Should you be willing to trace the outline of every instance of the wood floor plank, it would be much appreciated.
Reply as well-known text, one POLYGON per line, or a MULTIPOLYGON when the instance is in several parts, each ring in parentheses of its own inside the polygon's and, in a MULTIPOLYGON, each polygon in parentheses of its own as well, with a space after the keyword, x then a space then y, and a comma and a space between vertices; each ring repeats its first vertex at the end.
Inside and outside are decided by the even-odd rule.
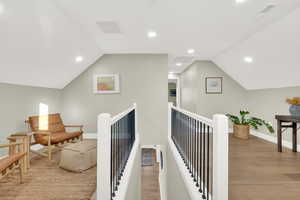
POLYGON ((253 136, 251 136, 249 140, 241 140, 230 136, 229 174, 229 200, 300 200, 300 153, 295 153, 288 149, 283 149, 283 153, 278 153, 276 144, 268 142, 253 136))
MULTIPOLYGON (((155 161, 153 166, 148 166, 142 167, 142 200, 160 200, 160 195, 159 176, 159 164, 155 161)), ((157 152, 153 151, 153 160, 156 160, 156 153, 157 152)))

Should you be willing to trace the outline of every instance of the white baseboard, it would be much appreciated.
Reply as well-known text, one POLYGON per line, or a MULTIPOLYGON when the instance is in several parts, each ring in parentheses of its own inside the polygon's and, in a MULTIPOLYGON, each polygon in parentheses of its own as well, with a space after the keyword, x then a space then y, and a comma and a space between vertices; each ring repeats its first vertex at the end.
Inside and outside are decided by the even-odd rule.
MULTIPOLYGON (((275 144, 277 144, 277 137, 275 136, 270 135, 254 130, 251 129, 250 132, 250 134, 259 138, 275 144)), ((286 141, 287 140, 282 140, 282 146, 289 149, 292 149, 292 142, 286 141)), ((300 152, 300 146, 298 143, 297 148, 297 152, 300 152)), ((231 134, 233 132, 231 128, 230 131, 231 134)))
POLYGON ((153 145, 155 144, 151 145, 143 145, 141 146, 142 150, 144 148, 148 149, 147 148, 153 149, 157 149, 158 148, 156 147, 160 145, 153 145))
MULTIPOLYGON (((250 134, 257 137, 273 143, 277 144, 277 137, 276 137, 269 135, 265 134, 255 130, 251 130, 250 134)), ((282 140, 282 146, 288 148, 288 149, 292 149, 293 145, 291 144, 293 143, 285 140, 282 140)), ((297 148, 297 152, 300 152, 299 149, 300 151, 300 146, 298 143, 297 148)))
POLYGON ((83 139, 97 139, 97 133, 84 133, 83 135, 83 139))

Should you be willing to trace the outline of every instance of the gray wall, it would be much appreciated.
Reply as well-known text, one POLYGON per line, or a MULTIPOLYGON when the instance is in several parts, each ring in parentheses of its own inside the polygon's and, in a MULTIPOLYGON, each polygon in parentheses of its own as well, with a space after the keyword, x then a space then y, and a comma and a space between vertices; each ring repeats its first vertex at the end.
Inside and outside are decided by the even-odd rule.
MULTIPOLYGON (((49 112, 51 113, 60 112, 61 104, 61 90, 35 87, 20 86, 16 85, 6 84, 0 83, 0 91, 1 95, 0 102, 0 123, 1 121, 0 130, 0 144, 7 143, 6 137, 13 133, 21 131, 26 131, 27 129, 24 122, 28 116, 33 115, 39 114, 39 104, 42 103, 49 105, 49 112)), ((4 151, 0 149, 0 158, 4 151)))
MULTIPOLYGON (((300 87, 292 87, 273 89, 250 90, 246 90, 240 86, 237 82, 232 79, 211 61, 197 61, 184 71, 180 76, 182 95, 181 94, 182 107, 186 109, 204 116, 211 118, 214 113, 236 113, 241 109, 246 109, 250 111, 252 115, 266 120, 272 123, 275 130, 277 129, 276 121, 274 118, 276 114, 289 114, 288 110, 289 106, 285 101, 285 99, 297 96, 300 96, 300 87), (205 94, 205 76, 219 76, 224 77, 223 84, 223 94, 205 94)), ((284 134, 284 139, 291 142, 291 134, 284 134)), ((259 131, 266 134, 269 134, 266 128, 262 127, 259 131)), ((276 137, 276 133, 271 135, 276 137)), ((300 137, 298 142, 300 145, 300 137)))
POLYGON ((178 168, 176 162, 169 146, 168 144, 167 146, 167 152, 166 150, 167 158, 167 194, 168 200, 187 200, 191 199, 189 195, 185 185, 181 176, 181 173, 178 168))
MULTIPOLYGON (((286 98, 291 98, 296 96, 300 96, 300 87, 289 87, 285 88, 272 89, 252 90, 247 91, 247 99, 248 107, 252 114, 260 117, 272 123, 276 132, 277 128, 277 124, 275 118, 274 118, 276 114, 289 115, 289 105, 285 101, 286 98)), ((291 141, 292 138, 291 131, 287 131, 283 135, 284 140, 291 141)), ((269 134, 266 128, 262 128, 258 131, 269 134)), ((298 138, 298 144, 300 144, 300 138, 298 138)), ((272 134, 275 138, 276 134, 272 134)))
POLYGON ((180 75, 181 87, 181 104, 183 108, 202 115, 209 118, 212 118, 212 115, 218 113, 230 113, 234 114, 238 112, 246 107, 246 95, 247 93, 245 89, 241 87, 238 83, 231 78, 216 65, 210 61, 196 61, 185 71, 180 75), (205 87, 205 77, 223 77, 223 94, 206 94, 205 87))
POLYGON ((167 136, 167 103, 168 99, 167 94, 168 80, 167 76, 168 64, 168 59, 167 55, 131 55, 105 55, 94 64, 87 70, 74 80, 64 89, 62 98, 63 102, 63 118, 69 123, 79 123, 85 125, 85 131, 91 133, 96 133, 96 123, 97 115, 107 112, 113 115, 117 114, 136 102, 138 106, 139 131, 141 135, 141 144, 160 144, 164 142, 167 136), (94 74, 104 74, 118 73, 120 76, 120 85, 121 93, 117 94, 102 95, 93 94, 92 87, 94 74))
POLYGON ((126 197, 125 199, 128 200, 140 200, 141 198, 141 149, 139 148, 134 162, 134 166, 132 170, 132 172, 128 186, 126 197))

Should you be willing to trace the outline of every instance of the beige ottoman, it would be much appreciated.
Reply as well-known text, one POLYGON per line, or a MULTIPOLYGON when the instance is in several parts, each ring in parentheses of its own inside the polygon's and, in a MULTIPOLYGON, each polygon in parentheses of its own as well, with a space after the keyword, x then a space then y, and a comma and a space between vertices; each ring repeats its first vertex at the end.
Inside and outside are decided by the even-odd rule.
POLYGON ((61 153, 61 157, 59 165, 62 168, 71 171, 77 172, 81 172, 95 166, 97 163, 97 140, 85 140, 80 142, 68 145, 69 146, 64 147, 61 153))

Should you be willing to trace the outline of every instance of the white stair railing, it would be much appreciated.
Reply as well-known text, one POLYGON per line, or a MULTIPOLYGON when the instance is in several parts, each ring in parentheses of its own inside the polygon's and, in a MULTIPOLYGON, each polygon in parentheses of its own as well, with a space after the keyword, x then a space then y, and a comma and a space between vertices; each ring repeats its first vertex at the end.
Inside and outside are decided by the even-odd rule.
POLYGON ((137 123, 137 107, 135 103, 134 105, 127 109, 123 112, 113 117, 109 114, 103 113, 98 116, 97 135, 97 176, 97 200, 125 200, 129 181, 131 176, 135 158, 137 154, 139 143, 139 137, 137 123))
POLYGON ((214 115, 212 120, 173 106, 169 103, 168 138, 168 142, 189 194, 192 200, 206 199, 219 200, 228 200, 228 135, 228 120, 226 116, 218 114, 214 115))

